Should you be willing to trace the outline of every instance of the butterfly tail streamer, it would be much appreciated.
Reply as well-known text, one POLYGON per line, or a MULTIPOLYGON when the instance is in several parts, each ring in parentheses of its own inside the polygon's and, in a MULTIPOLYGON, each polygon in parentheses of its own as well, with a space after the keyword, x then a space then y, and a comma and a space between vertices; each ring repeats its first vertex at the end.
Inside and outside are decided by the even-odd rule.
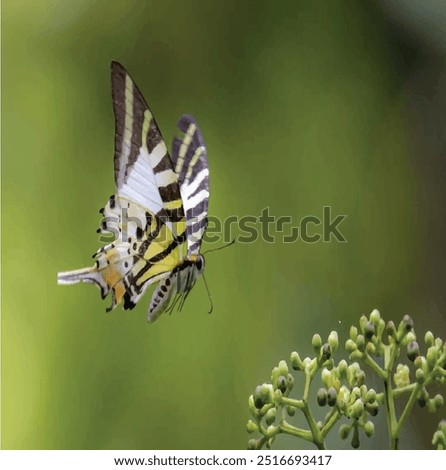
POLYGON ((107 287, 101 274, 95 267, 89 267, 91 268, 86 268, 64 272, 59 272, 57 276, 57 280, 59 285, 69 285, 76 284, 81 282, 92 283, 97 285, 101 290, 102 295, 104 298, 107 291, 107 287))

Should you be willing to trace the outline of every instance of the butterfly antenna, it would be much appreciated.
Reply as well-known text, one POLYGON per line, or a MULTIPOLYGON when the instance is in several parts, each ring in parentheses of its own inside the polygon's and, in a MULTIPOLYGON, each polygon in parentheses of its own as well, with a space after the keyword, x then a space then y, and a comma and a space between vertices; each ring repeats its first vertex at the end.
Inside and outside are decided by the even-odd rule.
POLYGON ((236 239, 233 239, 232 241, 221 246, 213 249, 208 250, 202 254, 204 255, 211 252, 220 250, 226 248, 230 246, 236 242, 236 239))
POLYGON ((211 314, 213 310, 213 304, 209 289, 204 275, 203 273, 203 278, 206 288, 208 296, 210 303, 210 308, 208 312, 208 314, 211 314))

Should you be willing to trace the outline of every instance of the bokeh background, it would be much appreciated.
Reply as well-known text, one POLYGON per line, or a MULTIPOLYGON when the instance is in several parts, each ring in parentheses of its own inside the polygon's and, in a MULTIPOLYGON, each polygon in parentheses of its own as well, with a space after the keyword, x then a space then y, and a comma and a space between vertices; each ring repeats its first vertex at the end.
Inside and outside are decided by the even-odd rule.
MULTIPOLYGON (((268 380, 273 366, 293 350, 311 353, 310 338, 316 330, 324 336, 335 327, 344 341, 350 323, 377 307, 386 319, 398 320, 409 312, 421 334, 428 329, 444 337, 446 322, 444 218, 446 167, 446 13, 444 1, 249 1, 223 0, 105 1, 3 0, 2 5, 2 275, 2 447, 9 449, 246 449, 247 399, 257 384, 268 380), (208 301, 203 282, 195 286, 182 313, 163 317, 155 324, 146 323, 149 294, 130 313, 119 309, 107 315, 97 290, 91 286, 60 287, 56 283, 56 272, 86 266, 99 245, 96 232, 100 209, 113 191, 113 121, 109 69, 112 58, 125 64, 148 100, 166 139, 170 141, 180 114, 190 112, 198 119, 208 146, 211 175, 211 214, 223 219, 231 215, 258 215, 265 206, 276 216, 291 215, 296 222, 306 215, 321 215, 323 205, 331 205, 334 213, 349 215, 341 227, 349 243, 288 244, 259 241, 208 255, 206 277, 214 300, 214 314, 207 315, 208 301)), ((401 442, 404 448, 429 448, 431 436, 444 411, 434 416, 418 409, 401 442)), ((386 447, 385 432, 364 444, 365 449, 386 447)), ((275 448, 294 448, 306 444, 282 437, 275 448)), ((343 447, 335 438, 330 444, 343 447)))

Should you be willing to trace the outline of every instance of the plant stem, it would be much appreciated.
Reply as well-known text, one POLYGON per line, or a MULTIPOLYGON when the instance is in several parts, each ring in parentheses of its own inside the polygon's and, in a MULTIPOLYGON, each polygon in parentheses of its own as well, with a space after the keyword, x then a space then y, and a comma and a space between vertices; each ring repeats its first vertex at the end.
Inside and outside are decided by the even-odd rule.
POLYGON ((303 400, 299 400, 293 399, 286 397, 282 397, 281 402, 283 405, 295 407, 296 408, 302 410, 304 407, 305 406, 303 400))
POLYGON ((417 398, 418 393, 421 389, 423 385, 417 384, 416 385, 416 386, 413 390, 400 418, 396 426, 395 431, 395 435, 398 436, 401 430, 401 428, 404 422, 410 413, 414 405, 417 398))
POLYGON ((295 437, 301 438, 307 441, 312 442, 313 442, 313 436, 311 432, 310 431, 298 428, 290 424, 284 420, 282 420, 279 426, 281 432, 291 435, 295 437))
POLYGON ((309 425, 311 432, 312 436, 312 440, 318 449, 325 449, 325 442, 320 430, 317 425, 316 421, 308 405, 308 399, 309 391, 312 379, 312 375, 309 369, 307 367, 305 370, 305 385, 303 397, 303 405, 302 410, 309 425))
POLYGON ((387 416, 387 422, 390 441, 390 448, 394 450, 398 450, 399 433, 397 430, 397 422, 394 399, 393 391, 391 383, 394 362, 399 352, 399 348, 396 344, 392 344, 386 347, 384 355, 384 360, 385 378, 384 378, 386 406, 388 411, 387 416))
POLYGON ((364 360, 365 363, 370 366, 373 370, 381 379, 385 379, 386 375, 386 373, 377 363, 366 351, 363 356, 364 360))
POLYGON ((398 398, 405 394, 405 393, 412 392, 415 387, 416 387, 416 383, 413 383, 406 386, 393 390, 393 394, 394 398, 398 398))
POLYGON ((334 425, 341 417, 341 415, 336 408, 333 408, 329 415, 327 420, 321 431, 321 434, 324 439, 328 433, 334 425))

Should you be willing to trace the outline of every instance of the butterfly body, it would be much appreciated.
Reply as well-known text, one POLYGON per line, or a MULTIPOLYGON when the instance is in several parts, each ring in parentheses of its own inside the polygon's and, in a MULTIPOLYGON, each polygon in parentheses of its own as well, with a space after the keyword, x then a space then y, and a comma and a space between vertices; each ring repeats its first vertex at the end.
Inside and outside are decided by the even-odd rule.
POLYGON ((181 117, 178 126, 185 136, 173 138, 172 157, 168 152, 158 127, 141 93, 121 64, 112 62, 112 85, 115 120, 115 173, 116 193, 110 197, 104 208, 100 210, 103 217, 98 233, 115 235, 114 242, 99 249, 93 256, 95 263, 93 267, 58 274, 58 284, 72 284, 80 282, 94 283, 99 287, 103 299, 111 293, 113 303, 107 310, 112 310, 123 301, 124 309, 132 309, 144 294, 149 285, 157 283, 149 309, 149 320, 154 321, 163 312, 170 311, 179 303, 180 310, 185 299, 204 269, 204 259, 199 253, 201 242, 207 223, 207 211, 209 195, 209 174, 205 144, 194 117, 187 115, 181 117))

